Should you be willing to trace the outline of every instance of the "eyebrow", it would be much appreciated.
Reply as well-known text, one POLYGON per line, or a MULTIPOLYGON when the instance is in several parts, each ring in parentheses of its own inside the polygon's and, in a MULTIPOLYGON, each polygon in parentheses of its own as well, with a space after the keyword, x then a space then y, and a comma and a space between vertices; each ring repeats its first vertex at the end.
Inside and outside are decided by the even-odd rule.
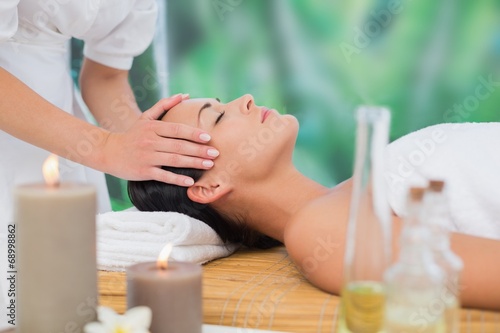
POLYGON ((212 105, 212 104, 207 102, 207 103, 204 104, 200 109, 198 113, 198 119, 197 123, 199 127, 200 118, 201 114, 201 112, 204 110, 211 107, 212 105))
MULTIPOLYGON (((200 119, 201 113, 204 110, 208 108, 212 107, 212 104, 208 102, 204 104, 200 109, 198 113, 197 127, 198 126, 199 126, 200 119)), ((220 104, 220 100, 219 98, 215 98, 215 100, 217 100, 220 104)))

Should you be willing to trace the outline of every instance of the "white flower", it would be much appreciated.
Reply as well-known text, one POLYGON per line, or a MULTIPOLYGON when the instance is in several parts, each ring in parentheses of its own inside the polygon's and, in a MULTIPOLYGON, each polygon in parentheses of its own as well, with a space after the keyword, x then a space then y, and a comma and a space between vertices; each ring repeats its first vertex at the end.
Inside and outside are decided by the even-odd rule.
POLYGON ((149 333, 149 329, 152 317, 152 313, 149 307, 144 306, 140 306, 129 309, 124 315, 119 315, 111 308, 99 306, 97 309, 97 314, 99 322, 92 322, 85 325, 84 330, 85 333, 149 333))

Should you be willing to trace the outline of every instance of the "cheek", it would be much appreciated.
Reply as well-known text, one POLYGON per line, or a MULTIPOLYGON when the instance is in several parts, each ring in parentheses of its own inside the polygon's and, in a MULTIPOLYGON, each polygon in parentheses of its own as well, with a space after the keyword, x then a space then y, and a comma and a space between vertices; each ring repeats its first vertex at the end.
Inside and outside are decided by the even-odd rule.
POLYGON ((298 128, 298 123, 294 117, 284 116, 286 117, 276 117, 275 121, 270 121, 264 125, 259 125, 251 126, 247 123, 243 122, 233 122, 224 126, 220 126, 216 128, 211 132, 212 138, 211 144, 220 151, 220 155, 215 161, 214 172, 241 176, 242 173, 249 176, 264 172, 268 169, 273 167, 277 161, 283 157, 290 160, 292 155, 298 128))
POLYGON ((244 151, 240 151, 239 147, 246 141, 249 134, 247 127, 237 127, 243 124, 232 125, 227 127, 221 126, 209 132, 212 137, 210 144, 219 150, 220 154, 215 160, 215 165, 208 173, 213 174, 218 180, 233 184, 248 173, 247 166, 249 162, 249 157, 244 151))
POLYGON ((274 160, 284 152, 291 152, 294 146, 297 132, 297 126, 295 118, 278 117, 271 120, 263 126, 254 127, 250 130, 237 131, 235 136, 233 136, 226 141, 227 145, 231 146, 227 148, 235 158, 246 164, 252 164, 256 162, 262 163, 268 160, 272 162, 274 160))
POLYGON ((231 121, 233 122, 222 125, 216 128, 210 133, 213 139, 210 143, 220 151, 220 155, 217 159, 217 162, 222 162, 237 161, 241 163, 246 163, 251 156, 247 153, 247 146, 253 141, 252 137, 254 137, 258 129, 249 125, 248 123, 231 121))

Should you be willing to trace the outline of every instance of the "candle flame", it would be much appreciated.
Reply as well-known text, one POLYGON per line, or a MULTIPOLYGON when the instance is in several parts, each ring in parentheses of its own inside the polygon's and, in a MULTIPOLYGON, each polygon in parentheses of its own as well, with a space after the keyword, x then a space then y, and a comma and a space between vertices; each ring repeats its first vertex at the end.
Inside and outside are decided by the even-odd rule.
POLYGON ((160 269, 166 269, 168 264, 168 259, 173 247, 172 243, 167 243, 164 247, 160 253, 158 257, 157 263, 157 267, 160 269))
POLYGON ((42 168, 45 181, 49 186, 57 186, 59 183, 58 157, 54 154, 51 154, 45 161, 42 168))

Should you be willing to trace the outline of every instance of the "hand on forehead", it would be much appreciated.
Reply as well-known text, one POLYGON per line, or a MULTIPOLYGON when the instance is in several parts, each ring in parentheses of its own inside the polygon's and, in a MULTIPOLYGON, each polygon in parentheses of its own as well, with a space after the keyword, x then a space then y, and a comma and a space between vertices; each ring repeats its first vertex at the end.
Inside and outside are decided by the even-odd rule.
POLYGON ((195 127, 199 127, 199 123, 198 121, 205 109, 209 109, 220 104, 219 99, 209 98, 197 98, 183 101, 171 109, 165 114, 161 120, 169 122, 181 123, 195 127))

